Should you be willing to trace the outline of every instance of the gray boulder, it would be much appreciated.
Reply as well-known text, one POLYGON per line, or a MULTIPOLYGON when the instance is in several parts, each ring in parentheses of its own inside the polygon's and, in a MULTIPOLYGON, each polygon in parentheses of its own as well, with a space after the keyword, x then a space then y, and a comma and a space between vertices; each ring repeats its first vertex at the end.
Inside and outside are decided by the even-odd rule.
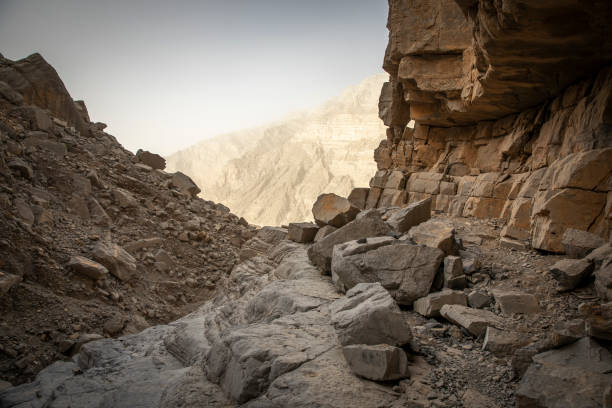
POLYGON ((332 278, 337 287, 342 291, 347 290, 362 282, 380 282, 398 303, 410 305, 417 299, 426 296, 430 291, 435 278, 440 268, 444 255, 439 249, 414 245, 410 243, 396 240, 390 237, 379 237, 347 242, 336 246, 333 253, 332 266, 332 278))
POLYGON ((595 273, 595 288, 602 301, 608 301, 612 300, 612 261, 607 261, 609 262, 603 264, 595 273))
POLYGON ((360 209, 352 205, 349 200, 332 193, 327 194, 321 194, 317 199, 313 206, 312 211, 315 221, 319 226, 330 225, 340 228, 355 219, 356 215, 360 212, 360 209))
POLYGON ((612 382, 610 371, 612 367, 612 354, 593 339, 586 337, 579 341, 559 349, 544 352, 533 357, 533 362, 526 371, 515 394, 517 408, 558 408, 562 407, 583 408, 591 408, 602 407, 605 392, 612 382))
POLYGON ((443 290, 443 291, 432 293, 422 298, 416 300, 413 304, 414 311, 426 317, 439 317, 441 308, 445 305, 452 304, 467 306, 467 301, 466 296, 462 291, 448 290, 443 290))
POLYGON ((139 149, 136 154, 136 158, 139 162, 149 166, 154 169, 164 170, 166 166, 166 160, 160 155, 139 149))
POLYGON ((331 306, 331 318, 339 340, 343 346, 355 344, 364 344, 368 345, 387 344, 395 346, 400 346, 408 343, 412 337, 411 329, 402 312, 386 290, 378 283, 360 283, 346 293, 346 297, 335 301, 331 306))
POLYGON ((597 235, 586 231, 569 228, 565 232, 562 239, 562 244, 566 254, 573 258, 583 258, 593 251, 595 249, 605 244, 604 239, 597 235))
POLYGON ((69 262, 66 266, 71 269, 76 273, 90 278, 94 280, 104 279, 108 274, 108 269, 104 266, 98 263, 84 257, 80 256, 75 256, 70 258, 69 262))
POLYGON ((445 255, 457 255, 459 250, 458 246, 455 240, 455 231, 453 227, 439 220, 430 220, 410 229, 409 236, 411 240, 418 244, 442 250, 445 255))
POLYGON ((551 275, 557 282, 559 291, 566 291, 574 289, 577 286, 593 272, 594 268, 593 263, 585 259, 563 259, 551 266, 549 270, 551 275))
POLYGON ((539 303, 537 299, 534 295, 520 291, 512 290, 494 289, 492 292, 496 303, 500 306, 501 310, 504 315, 517 314, 534 314, 540 311, 539 303))
POLYGON ((190 177, 181 172, 175 172, 170 180, 170 187, 175 188, 181 192, 192 196, 193 197, 197 196, 201 192, 200 188, 196 185, 190 177))
POLYGON ((401 379, 409 376, 408 369, 408 360, 405 352, 400 348, 384 344, 378 345, 369 345, 359 344, 357 345, 350 345, 343 348, 344 355, 352 371, 359 376, 376 381, 388 381, 401 379))
POLYGON ((310 247, 308 251, 308 255, 312 263, 320 268, 325 273, 329 274, 331 271, 331 262, 333 250, 335 245, 362 238, 369 237, 374 237, 387 235, 390 231, 389 227, 381 218, 378 212, 370 210, 362 213, 362 216, 333 232, 310 247))
POLYGON ((497 327, 503 327, 503 320, 493 313, 491 312, 479 309, 475 309, 460 305, 444 305, 440 310, 441 316, 453 323, 458 325, 464 328, 474 335, 478 337, 485 334, 486 329, 490 326, 497 327))
POLYGON ((399 233, 403 233, 408 231, 413 227, 418 225, 430 219, 431 215, 431 197, 423 200, 413 203, 395 212, 388 218, 387 222, 393 230, 399 233))

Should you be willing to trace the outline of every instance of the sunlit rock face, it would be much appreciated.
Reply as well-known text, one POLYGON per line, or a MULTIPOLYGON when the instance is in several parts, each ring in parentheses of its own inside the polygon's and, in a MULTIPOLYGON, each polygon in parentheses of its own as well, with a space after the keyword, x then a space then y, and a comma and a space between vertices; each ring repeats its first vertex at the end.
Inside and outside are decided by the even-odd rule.
POLYGON ((390 75, 390 81, 384 84, 379 101, 380 116, 387 127, 387 139, 381 142, 374 155, 378 170, 372 179, 367 197, 367 208, 405 205, 431 196, 433 211, 459 216, 502 219, 506 222, 502 235, 507 245, 529 246, 549 252, 563 252, 563 237, 567 229, 587 231, 609 240, 612 227, 612 39, 608 22, 612 17, 612 9, 607 1, 597 0, 588 5, 574 0, 533 2, 514 0, 499 2, 487 0, 389 0, 389 39, 383 67, 390 75), (415 121, 414 128, 406 127, 410 119, 415 121))
POLYGON ((179 170, 191 176, 202 189, 205 198, 223 202, 234 212, 244 217, 251 223, 262 225, 280 225, 293 221, 312 220, 312 204, 320 193, 332 192, 345 197, 355 187, 366 187, 376 165, 372 160, 372 152, 384 137, 386 128, 377 116, 378 99, 382 85, 389 77, 385 74, 379 74, 345 90, 341 95, 310 111, 296 113, 283 120, 264 126, 215 137, 167 157, 169 171, 179 170))

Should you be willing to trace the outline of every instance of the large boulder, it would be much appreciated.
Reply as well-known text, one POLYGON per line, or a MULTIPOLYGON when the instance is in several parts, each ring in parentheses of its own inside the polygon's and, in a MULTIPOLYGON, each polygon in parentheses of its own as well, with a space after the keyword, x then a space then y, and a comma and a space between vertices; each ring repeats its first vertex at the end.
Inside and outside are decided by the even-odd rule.
POLYGON ((515 313, 520 314, 534 314, 540 311, 539 303, 537 299, 534 295, 520 291, 512 290, 495 289, 492 291, 495 301, 500 307, 503 314, 508 315, 515 313))
POLYGON ((343 347, 344 355, 352 371, 359 376, 376 381, 388 381, 401 379, 409 376, 408 369, 408 360, 405 352, 400 348, 385 344, 375 345, 371 345, 358 344, 343 347))
POLYGON ((558 282, 558 291, 565 291, 574 289, 577 285, 593 273, 594 266, 593 263, 585 259, 563 259, 552 265, 549 269, 551 276, 558 282))
POLYGON ((521 408, 559 408, 563 407, 582 408, 594 408, 604 406, 603 401, 604 394, 612 382, 610 371, 612 367, 612 354, 593 339, 586 337, 579 341, 559 349, 547 351, 533 356, 533 362, 524 375, 516 393, 516 407, 521 408))
POLYGON ((110 273, 122 281, 126 281, 130 279, 135 275, 137 270, 136 261, 131 255, 120 246, 114 243, 104 242, 100 242, 93 249, 92 253, 93 259, 106 267, 110 273))
POLYGON ((373 209, 360 214, 359 218, 353 221, 324 237, 309 248, 308 255, 312 263, 321 268, 324 273, 331 273, 331 262, 333 249, 335 245, 350 241, 367 237, 374 237, 386 235, 390 232, 390 228, 382 219, 379 213, 373 209))
POLYGON ((358 207, 353 206, 349 200, 332 193, 327 194, 321 194, 317 199, 313 206, 312 211, 315 221, 319 226, 329 225, 340 228, 355 219, 356 215, 361 211, 358 207))
POLYGON ((378 283, 360 283, 347 292, 345 297, 334 302, 331 306, 331 318, 340 342, 344 346, 356 344, 364 344, 368 345, 387 344, 395 346, 400 346, 410 342, 412 335, 410 327, 404 315, 387 291, 378 283))
POLYGON ((445 255, 457 255, 459 249, 455 239, 455 231, 453 227, 444 222, 437 220, 430 220, 410 229, 409 236, 411 240, 418 244, 442 250, 445 255))
POLYGON ((349 242, 335 246, 332 261, 332 278, 337 287, 342 291, 350 289, 359 283, 368 282, 380 282, 389 292, 398 303, 408 305, 429 293, 435 278, 439 271, 444 255, 439 249, 415 245, 404 241, 400 241, 389 237, 369 238, 349 242))
POLYGON ((585 257, 595 249, 605 244, 605 241, 600 236, 584 231, 570 228, 565 231, 563 236, 562 245, 566 254, 573 258, 581 258, 585 257))
POLYGON ((431 197, 423 200, 413 203, 395 212, 388 218, 387 222, 393 230, 399 233, 403 233, 408 231, 413 227, 418 225, 430 219, 431 215, 431 197))

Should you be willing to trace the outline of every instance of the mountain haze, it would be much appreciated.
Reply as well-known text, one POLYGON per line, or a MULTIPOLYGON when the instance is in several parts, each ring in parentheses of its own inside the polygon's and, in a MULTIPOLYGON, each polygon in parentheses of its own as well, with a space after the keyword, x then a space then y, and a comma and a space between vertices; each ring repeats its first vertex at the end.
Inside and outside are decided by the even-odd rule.
POLYGON ((279 121, 259 127, 217 136, 175 153, 166 159, 169 171, 181 171, 191 176, 203 191, 201 195, 207 199, 222 202, 234 212, 246 218, 249 222, 261 225, 278 225, 290 222, 312 219, 311 208, 317 196, 326 191, 346 196, 353 187, 366 186, 377 165, 372 161, 372 152, 385 136, 384 125, 378 117, 377 107, 381 86, 388 78, 386 74, 379 74, 366 79, 359 84, 348 88, 340 95, 312 110, 293 114, 279 121))

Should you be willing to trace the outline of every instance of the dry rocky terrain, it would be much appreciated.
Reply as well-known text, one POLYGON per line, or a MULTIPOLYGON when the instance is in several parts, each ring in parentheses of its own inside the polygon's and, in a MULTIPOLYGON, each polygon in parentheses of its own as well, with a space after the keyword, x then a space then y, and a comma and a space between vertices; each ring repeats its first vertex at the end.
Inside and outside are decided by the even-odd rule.
POLYGON ((0 407, 239 407, 254 408, 314 407, 447 408, 600 408, 612 406, 612 147, 610 38, 604 24, 612 15, 605 2, 595 1, 589 8, 575 1, 542 3, 441 0, 422 2, 390 0, 389 41, 384 65, 391 78, 382 88, 378 112, 389 130, 374 155, 378 170, 367 188, 354 188, 346 198, 332 193, 321 194, 312 205, 313 222, 294 222, 285 227, 253 228, 221 206, 197 198, 200 189, 185 175, 163 173, 163 158, 144 151, 133 157, 102 131, 104 125, 90 122, 82 102, 73 103, 54 71, 37 55, 15 62, 4 60, 0 70, 2 141, 2 256, 2 373, 0 407), (579 50, 584 68, 578 70, 568 51, 579 50))

